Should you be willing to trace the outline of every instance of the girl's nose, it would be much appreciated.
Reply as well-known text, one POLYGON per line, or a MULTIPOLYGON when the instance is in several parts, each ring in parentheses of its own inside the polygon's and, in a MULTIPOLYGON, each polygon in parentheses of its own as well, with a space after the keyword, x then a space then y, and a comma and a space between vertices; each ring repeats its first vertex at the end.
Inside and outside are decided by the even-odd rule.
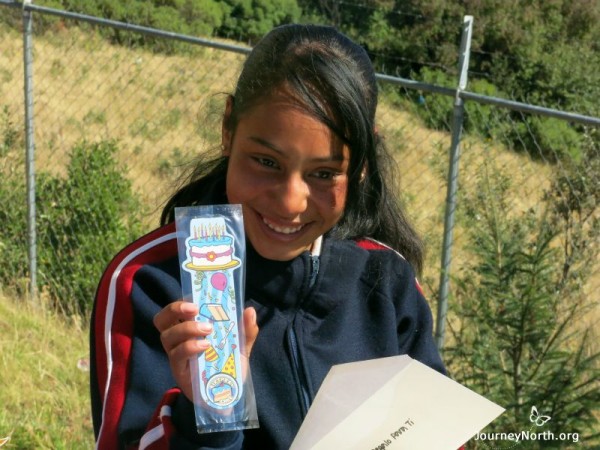
POLYGON ((306 182, 301 174, 289 174, 279 183, 278 188, 275 193, 276 198, 277 212, 280 216, 291 219, 306 211, 310 191, 306 182))

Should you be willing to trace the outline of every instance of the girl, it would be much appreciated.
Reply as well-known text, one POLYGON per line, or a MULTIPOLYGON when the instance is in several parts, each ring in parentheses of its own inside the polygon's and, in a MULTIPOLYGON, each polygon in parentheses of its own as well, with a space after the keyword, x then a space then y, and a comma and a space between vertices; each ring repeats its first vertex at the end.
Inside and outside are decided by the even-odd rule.
POLYGON ((227 98, 222 125, 222 152, 217 158, 201 162, 189 182, 172 197, 163 211, 161 228, 128 246, 111 262, 99 286, 92 321, 92 407, 98 448, 288 449, 328 370, 335 364, 402 354, 407 354, 440 371, 445 371, 433 341, 431 313, 413 273, 422 266, 422 245, 400 209, 390 171, 393 166, 375 126, 377 88, 374 70, 364 49, 330 27, 291 25, 276 28, 260 41, 245 62, 234 94, 227 98), (247 241, 245 313, 246 355, 249 359, 257 403, 260 429, 202 434, 196 433, 188 360, 206 350, 210 326, 194 322, 198 307, 182 301, 173 213, 176 206, 233 203, 242 204, 247 241))

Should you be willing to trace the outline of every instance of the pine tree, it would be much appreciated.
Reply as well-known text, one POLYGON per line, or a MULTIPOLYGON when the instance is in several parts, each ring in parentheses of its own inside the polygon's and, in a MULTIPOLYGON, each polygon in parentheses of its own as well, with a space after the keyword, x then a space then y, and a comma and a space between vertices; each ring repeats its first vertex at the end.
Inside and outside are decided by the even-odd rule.
MULTIPOLYGON (((586 298, 583 287, 590 270, 590 258, 597 254, 598 226, 592 221, 598 202, 584 200, 596 195, 594 183, 587 179, 587 188, 579 186, 579 191, 568 193, 564 177, 558 178, 546 196, 540 211, 530 210, 522 214, 511 213, 506 194, 510 187, 510 180, 495 172, 491 174, 484 173, 479 180, 479 188, 465 204, 469 205, 463 219, 469 230, 470 246, 473 259, 457 278, 455 297, 451 303, 456 320, 449 323, 454 342, 446 350, 445 356, 455 379, 508 410, 483 432, 551 431, 557 437, 562 433, 578 433, 580 441, 597 442, 597 417, 594 412, 600 402, 600 354, 590 334, 580 320, 592 306, 592 299, 586 298), (532 408, 552 418, 539 427, 532 420, 532 408), (586 216, 591 222, 581 223, 586 216), (566 200, 576 198, 577 202, 566 200)), ((529 441, 527 448, 565 448, 565 441, 529 441)), ((475 442, 476 448, 486 448, 481 442, 475 442)))

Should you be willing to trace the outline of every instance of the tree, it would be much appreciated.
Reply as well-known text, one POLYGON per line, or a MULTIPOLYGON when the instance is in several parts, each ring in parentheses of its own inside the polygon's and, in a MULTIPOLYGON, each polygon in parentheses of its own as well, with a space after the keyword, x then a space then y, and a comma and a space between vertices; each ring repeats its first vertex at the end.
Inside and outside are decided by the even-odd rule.
POLYGON ((297 0, 224 0, 231 12, 224 20, 223 25, 219 30, 220 34, 226 36, 248 41, 255 42, 276 26, 299 21, 301 10, 296 1, 297 0))
MULTIPOLYGON (((565 190, 566 176, 558 176, 547 196, 545 210, 512 215, 505 196, 511 184, 508 178, 490 171, 482 175, 478 188, 465 203, 468 207, 463 219, 469 230, 470 244, 473 260, 456 279, 457 289, 452 303, 456 321, 449 324, 454 342, 447 349, 446 357, 454 378, 479 393, 505 407, 508 411, 492 424, 492 432, 518 432, 530 426, 529 415, 533 406, 553 419, 536 431, 575 432, 589 441, 597 438, 593 430, 599 419, 592 414, 600 401, 600 387, 597 381, 600 374, 600 356, 590 331, 579 320, 593 305, 594 300, 585 297, 584 285, 590 275, 590 259, 598 252, 598 224, 586 221, 597 214, 598 170, 595 175, 596 181, 565 190)), ((546 446, 547 442, 539 441, 530 445, 546 446)))

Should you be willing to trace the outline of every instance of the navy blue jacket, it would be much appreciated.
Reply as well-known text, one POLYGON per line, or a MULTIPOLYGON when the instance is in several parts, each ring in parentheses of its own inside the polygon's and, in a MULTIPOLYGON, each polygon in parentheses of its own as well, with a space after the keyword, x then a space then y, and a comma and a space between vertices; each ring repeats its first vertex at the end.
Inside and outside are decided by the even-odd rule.
MULTIPOLYGON (((91 393, 94 428, 99 449, 134 448, 217 449, 287 449, 298 430, 311 402, 332 365, 362 360, 406 354, 441 372, 445 372, 432 336, 432 315, 409 263, 396 252, 372 240, 340 240, 324 236, 317 269, 314 258, 307 252, 288 262, 265 260, 247 244, 245 304, 256 308, 259 332, 250 360, 260 428, 245 431, 197 434, 193 406, 176 387, 152 317, 166 305, 181 298, 181 292, 175 226, 171 224, 158 229, 129 245, 116 256, 105 271, 96 294, 91 326, 91 393)), ((224 196, 211 196, 222 204, 224 196)), ((223 192, 214 185, 207 191, 223 192)))

